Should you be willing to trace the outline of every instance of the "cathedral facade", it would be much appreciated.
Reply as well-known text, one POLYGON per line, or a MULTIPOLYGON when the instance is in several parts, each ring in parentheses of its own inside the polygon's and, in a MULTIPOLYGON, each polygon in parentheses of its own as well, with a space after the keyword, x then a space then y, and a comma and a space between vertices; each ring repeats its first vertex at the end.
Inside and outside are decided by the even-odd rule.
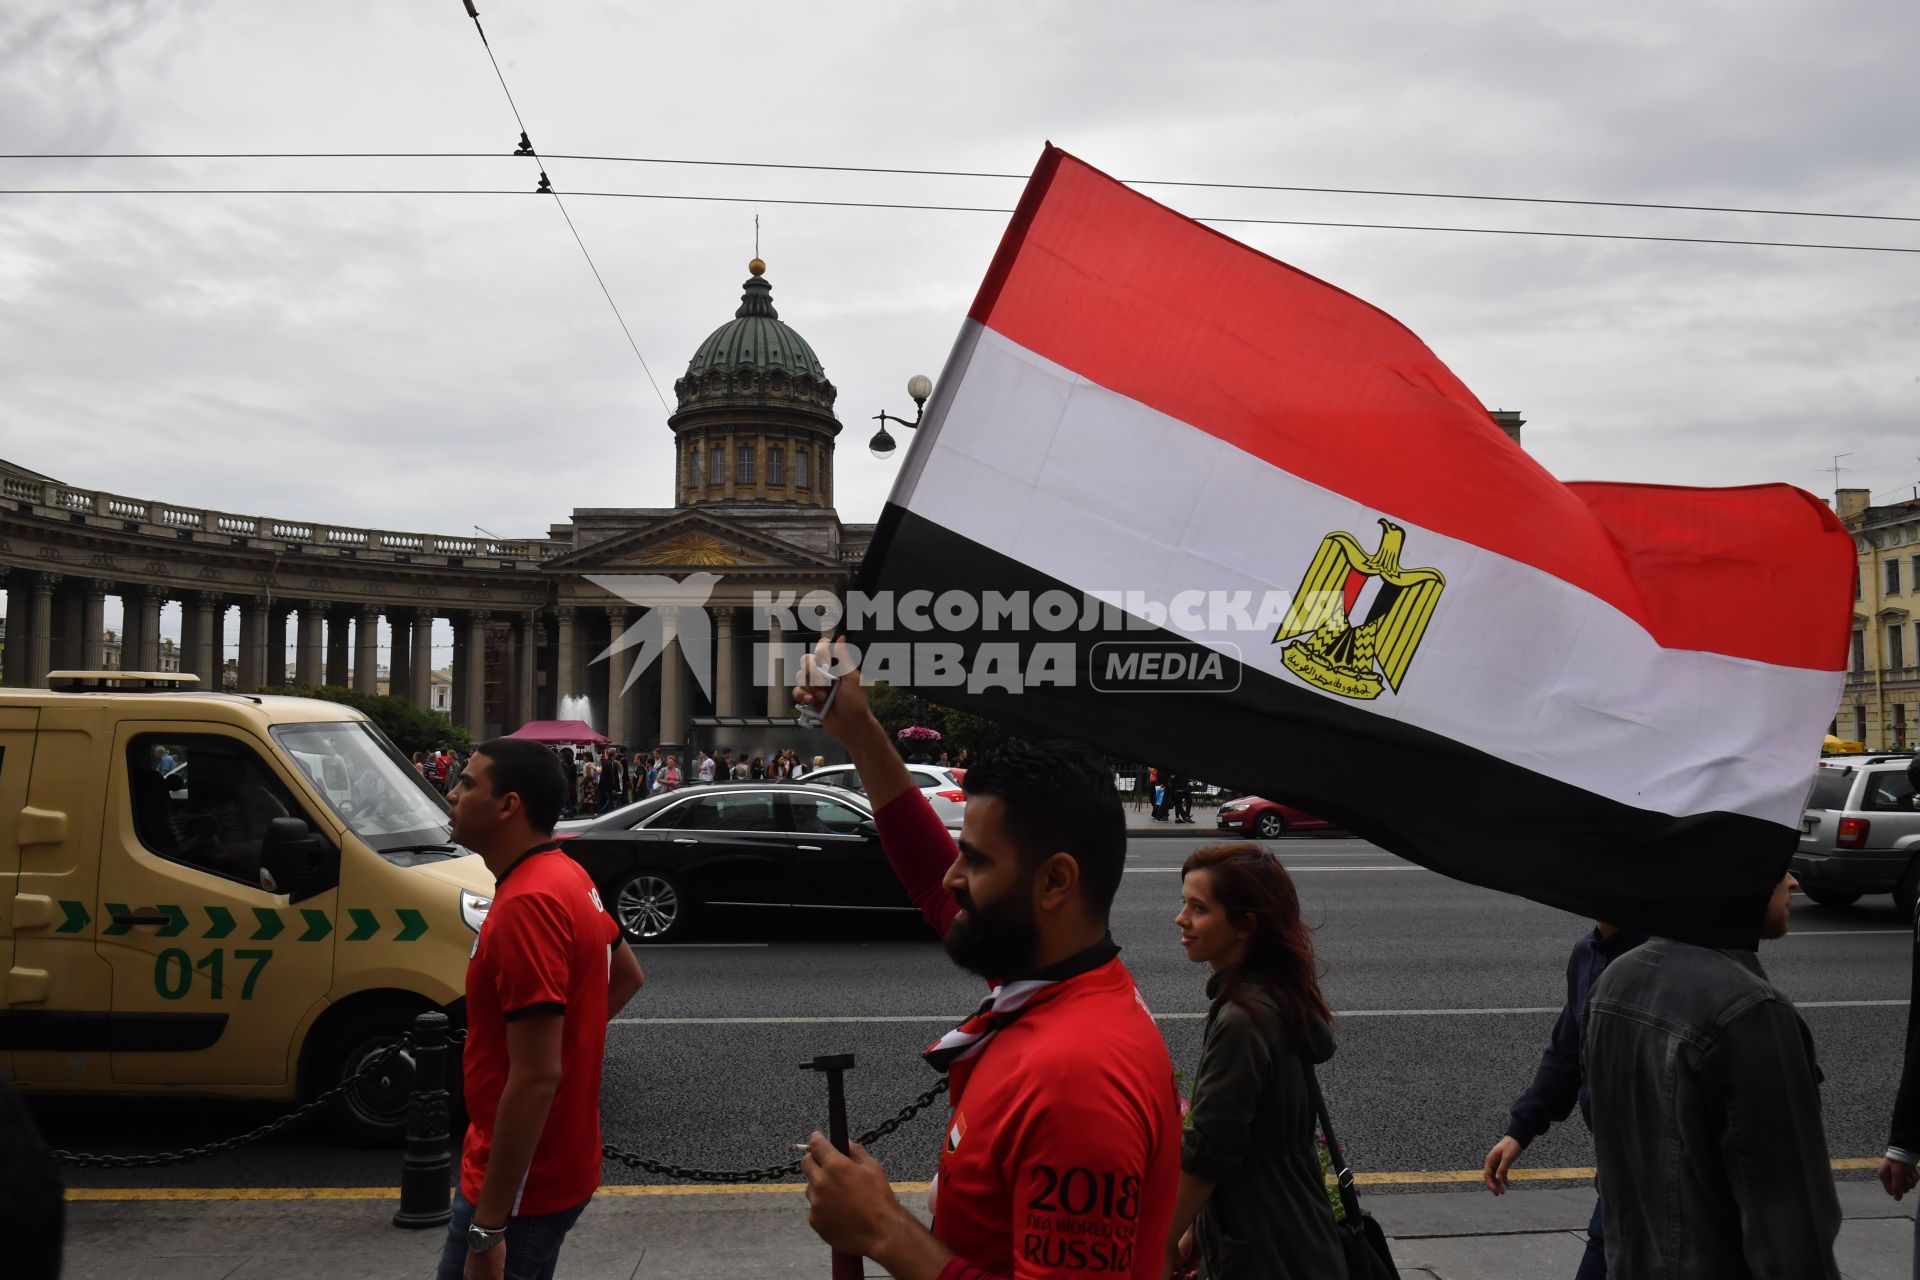
POLYGON ((40 686, 51 671, 106 665, 105 598, 117 595, 123 608, 122 667, 154 671, 161 661, 163 613, 178 604, 178 666, 212 688, 233 659, 241 690, 286 682, 387 690, 425 708, 432 697, 435 621, 453 626, 451 716, 478 737, 511 731, 533 719, 581 718, 628 747, 785 744, 792 647, 808 638, 788 635, 754 600, 844 592, 872 534, 872 526, 843 524, 833 507, 837 392, 808 342, 777 316, 763 262, 754 259, 736 314, 701 343, 676 386, 671 507, 579 509, 541 540, 509 541, 376 530, 199 509, 150 498, 88 490, 0 461, 0 566, 8 599, 4 683, 40 686), (238 650, 225 640, 237 610, 238 650), (382 663, 382 623, 391 645, 382 663))

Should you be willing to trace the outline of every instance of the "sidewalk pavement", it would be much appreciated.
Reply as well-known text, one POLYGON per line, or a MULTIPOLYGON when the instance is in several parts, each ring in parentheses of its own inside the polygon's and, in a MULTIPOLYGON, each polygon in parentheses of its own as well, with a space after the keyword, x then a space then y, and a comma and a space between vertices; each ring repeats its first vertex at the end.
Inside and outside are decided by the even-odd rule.
MULTIPOLYGON (((1124 806, 1129 836, 1137 838, 1156 836, 1213 838, 1218 832, 1216 806, 1193 805, 1193 824, 1177 824, 1169 817, 1166 822, 1154 821, 1149 807, 1143 806, 1136 808, 1130 803, 1124 806)), ((1229 833, 1225 838, 1238 838, 1237 833, 1229 833)))
MULTIPOLYGON (((389 1226, 398 1195, 390 1192, 377 1199, 73 1200, 69 1205, 66 1280, 341 1280, 423 1280, 432 1274, 445 1231, 403 1231, 389 1226)), ((607 1187, 597 1196, 568 1239, 557 1273, 562 1280, 725 1280, 753 1277, 828 1277, 828 1254, 809 1230, 797 1187, 766 1188, 750 1194, 679 1187, 607 1187)), ((1555 1280, 1575 1274, 1593 1197, 1587 1188, 1515 1189, 1500 1199, 1469 1192, 1373 1193, 1365 1198, 1393 1239, 1393 1252, 1404 1280, 1555 1280)), ((1841 1271, 1848 1280, 1909 1280, 1914 1202, 1894 1203, 1870 1180, 1838 1184, 1845 1221, 1837 1249, 1841 1271)), ((217 1196, 295 1194, 269 1192, 177 1193, 217 1196)), ((902 1199, 917 1208, 925 1196, 907 1191, 902 1199)))

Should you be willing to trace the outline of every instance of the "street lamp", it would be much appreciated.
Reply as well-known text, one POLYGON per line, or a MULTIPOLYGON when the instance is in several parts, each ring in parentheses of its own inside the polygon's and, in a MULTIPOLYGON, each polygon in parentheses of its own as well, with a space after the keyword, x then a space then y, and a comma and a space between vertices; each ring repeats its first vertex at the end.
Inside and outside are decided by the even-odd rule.
POLYGON ((884 460, 891 456, 897 447, 894 438, 887 430, 886 423, 890 421, 909 429, 916 427, 921 420, 926 400, 930 397, 933 387, 931 380, 924 375, 915 375, 907 382, 907 392, 916 404, 916 417, 911 421, 882 412, 874 416, 881 424, 870 441, 869 448, 874 457, 884 460))

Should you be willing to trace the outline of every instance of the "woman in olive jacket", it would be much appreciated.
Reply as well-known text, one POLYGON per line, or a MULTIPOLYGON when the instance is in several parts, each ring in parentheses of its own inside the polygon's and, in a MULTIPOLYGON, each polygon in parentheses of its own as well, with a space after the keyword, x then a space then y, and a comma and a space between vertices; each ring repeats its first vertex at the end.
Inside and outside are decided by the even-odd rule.
POLYGON ((1305 1076, 1308 1065, 1326 1061, 1333 1054, 1332 1015, 1320 991, 1310 931, 1301 919, 1297 889, 1279 860, 1255 843, 1210 845, 1191 854, 1183 868, 1182 909, 1176 919, 1189 960, 1210 965, 1208 1017, 1182 1150, 1179 1191, 1166 1249, 1173 1275, 1191 1275, 1200 1264, 1208 1280, 1344 1280, 1347 1272, 1319 1160, 1316 1121, 1305 1076))

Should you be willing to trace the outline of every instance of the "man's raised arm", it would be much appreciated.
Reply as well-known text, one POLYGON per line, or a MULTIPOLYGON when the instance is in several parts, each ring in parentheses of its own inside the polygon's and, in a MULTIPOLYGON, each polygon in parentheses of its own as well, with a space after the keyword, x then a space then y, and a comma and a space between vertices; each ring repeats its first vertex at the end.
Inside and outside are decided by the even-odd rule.
POLYGON ((901 757, 872 710, 843 637, 833 642, 830 661, 827 641, 824 637, 804 662, 793 696, 795 703, 822 713, 821 725, 844 745, 865 789, 891 867, 930 925, 944 937, 958 906, 941 884, 957 853, 954 842, 916 786, 901 757))

